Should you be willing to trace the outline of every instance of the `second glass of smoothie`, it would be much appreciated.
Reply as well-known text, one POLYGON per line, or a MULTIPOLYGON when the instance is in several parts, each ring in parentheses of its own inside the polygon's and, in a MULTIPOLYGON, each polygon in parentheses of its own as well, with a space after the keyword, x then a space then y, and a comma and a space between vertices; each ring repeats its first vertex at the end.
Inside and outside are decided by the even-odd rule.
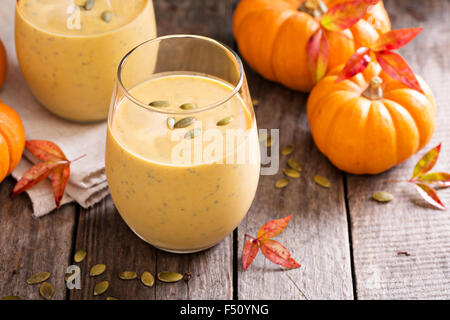
POLYGON ((117 66, 125 54, 142 42, 156 37, 156 27, 152 0, 18 0, 16 6, 15 29, 15 40, 18 59, 21 70, 28 85, 36 99, 51 112, 63 118, 78 122, 92 122, 106 119, 114 84, 117 66))
POLYGON ((242 220, 249 209, 255 195, 260 173, 260 155, 256 121, 241 61, 235 53, 225 46, 209 38, 179 35, 163 37, 146 42, 135 49, 124 58, 119 68, 117 85, 109 116, 106 152, 106 172, 112 198, 123 219, 138 236, 154 246, 167 251, 181 253, 200 251, 215 245, 232 232, 242 220), (156 57, 156 65, 150 61, 146 57, 156 57), (135 72, 136 66, 140 66, 139 74, 135 72))

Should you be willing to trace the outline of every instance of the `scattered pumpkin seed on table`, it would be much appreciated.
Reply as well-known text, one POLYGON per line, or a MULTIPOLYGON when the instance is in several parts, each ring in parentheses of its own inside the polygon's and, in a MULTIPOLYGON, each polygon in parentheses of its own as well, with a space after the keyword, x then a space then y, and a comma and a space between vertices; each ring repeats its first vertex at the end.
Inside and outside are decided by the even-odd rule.
POLYGON ((92 266, 90 270, 90 275, 91 277, 98 276, 102 274, 106 271, 106 265, 102 264, 97 264, 93 266, 92 266))
POLYGON ((48 272, 40 272, 33 275, 26 280, 27 284, 32 285, 41 283, 49 279, 50 277, 50 273, 48 272))
POLYGON ((182 280, 184 276, 182 274, 175 272, 171 272, 166 271, 158 273, 158 279, 163 282, 170 283, 178 282, 178 281, 182 280))
POLYGON ((95 285, 94 290, 94 296, 96 296, 100 295, 104 293, 108 290, 109 286, 109 282, 107 281, 103 281, 95 285))
POLYGON ((287 176, 291 178, 298 179, 296 178, 300 178, 300 173, 297 171, 293 169, 289 168, 284 168, 283 171, 283 173, 287 176))
POLYGON ((150 101, 149 106, 160 108, 166 107, 170 106, 170 102, 168 101, 162 100, 159 100, 155 101, 151 102, 150 101))
POLYGON ((376 191, 372 196, 373 199, 379 202, 383 202, 384 203, 392 201, 394 198, 394 196, 388 192, 384 191, 376 191))
POLYGON ((120 300, 118 298, 112 297, 107 297, 106 300, 120 300))
POLYGON ((137 273, 133 271, 123 271, 125 272, 121 272, 119 276, 121 280, 132 280, 137 278, 137 273))
POLYGON ((5 296, 0 299, 1 300, 22 300, 22 298, 18 296, 5 296))
POLYGON ((315 177, 314 175, 314 180, 318 185, 323 187, 325 188, 329 188, 331 187, 331 183, 328 178, 324 177, 325 176, 316 175, 315 177))
POLYGON ((277 180, 275 183, 275 187, 279 189, 286 187, 289 183, 289 180, 285 178, 284 178, 277 180))
POLYGON ((39 290, 40 294, 44 299, 49 300, 52 298, 55 292, 53 285, 52 286, 49 282, 45 282, 41 284, 39 290))
POLYGON ((152 287, 154 284, 155 279, 154 279, 153 275, 149 272, 144 272, 141 276, 141 281, 144 285, 148 287, 152 287))
POLYGON ((285 146, 282 150, 281 153, 283 156, 290 155, 294 150, 294 145, 287 145, 289 146, 285 146))
POLYGON ((291 157, 288 161, 288 166, 293 169, 299 172, 303 171, 302 170, 302 165, 296 160, 292 158, 291 157))
POLYGON ((80 249, 82 250, 78 250, 75 254, 74 256, 74 260, 77 264, 78 263, 82 262, 85 258, 87 254, 87 251, 84 249, 80 249))

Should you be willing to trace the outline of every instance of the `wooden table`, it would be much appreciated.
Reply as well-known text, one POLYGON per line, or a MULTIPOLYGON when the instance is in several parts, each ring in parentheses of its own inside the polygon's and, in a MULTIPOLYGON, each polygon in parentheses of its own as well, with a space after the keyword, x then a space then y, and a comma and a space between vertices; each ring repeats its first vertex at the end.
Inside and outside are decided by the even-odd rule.
MULTIPOLYGON (((273 182, 281 176, 262 176, 256 198, 248 215, 235 232, 214 248, 201 253, 186 255, 169 254, 155 249, 137 238, 121 219, 109 197, 91 209, 85 210, 76 205, 68 205, 41 219, 32 218, 30 201, 25 194, 11 200, 9 196, 15 182, 11 177, 0 185, 0 296, 17 295, 29 299, 40 299, 37 287, 26 286, 25 279, 37 271, 50 271, 56 290, 55 299, 105 299, 93 297, 93 285, 101 279, 112 282, 108 295, 124 299, 392 299, 450 299, 450 213, 431 209, 409 185, 388 183, 391 179, 408 178, 419 155, 379 176, 354 176, 338 171, 316 149, 310 134, 305 112, 306 94, 297 93, 263 79, 247 67, 247 74, 252 96, 260 101, 256 111, 259 128, 280 128, 281 145, 296 144, 295 157, 302 162, 304 169, 302 178, 283 190, 274 189, 273 182), (241 254, 245 233, 255 234, 260 225, 267 221, 293 214, 289 227, 277 238, 291 249, 293 255, 303 266, 298 270, 284 271, 259 255, 247 271, 242 270, 241 254), (151 289, 137 283, 120 281, 117 274, 127 269, 156 273, 163 270, 188 272, 192 275, 190 281, 167 285, 159 282, 151 289), (67 266, 73 264, 73 253, 82 247, 88 250, 88 258, 79 265, 82 269, 82 290, 66 291, 63 277, 67 266), (370 200, 372 192, 385 189, 396 195, 395 201, 382 205, 370 200), (97 263, 106 263, 108 271, 95 281, 87 276, 89 267, 97 263), (315 185, 311 178, 317 174, 328 176, 332 184, 330 191, 315 185), (398 255, 398 251, 407 251, 410 256, 398 255)), ((421 74, 434 90, 438 106, 438 127, 428 150, 439 142, 444 142, 438 168, 450 171, 450 55, 450 27, 447 23, 450 1, 390 0, 385 2, 395 28, 425 26, 423 34, 401 51, 417 73, 421 74)), ((187 33, 207 35, 235 47, 231 30, 233 8, 237 0, 154 0, 160 34, 187 33)), ((443 201, 450 205, 450 190, 438 192, 443 201)))

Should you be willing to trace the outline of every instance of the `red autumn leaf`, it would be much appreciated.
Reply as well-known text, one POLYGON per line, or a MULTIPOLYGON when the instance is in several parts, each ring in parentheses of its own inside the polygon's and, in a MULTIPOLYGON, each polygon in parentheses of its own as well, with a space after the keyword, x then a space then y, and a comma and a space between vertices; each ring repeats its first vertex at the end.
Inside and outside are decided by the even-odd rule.
POLYGON ((244 270, 248 270, 247 269, 253 261, 259 251, 258 241, 254 239, 250 239, 252 240, 247 240, 245 244, 244 245, 242 256, 243 266, 244 270))
POLYGON ((413 171, 413 173, 411 179, 421 176, 430 171, 435 165, 438 159, 441 149, 442 144, 439 144, 439 145, 432 149, 423 156, 417 163, 413 171))
POLYGON ((377 61, 383 70, 385 72, 393 78, 418 91, 424 93, 413 71, 406 61, 397 53, 390 51, 380 51, 375 53, 377 61))
POLYGON ((289 250, 280 243, 274 240, 267 239, 265 240, 261 240, 260 243, 261 250, 266 257, 271 261, 275 263, 290 269, 301 267, 296 261, 292 259, 290 255, 289 250))
POLYGON ((329 49, 329 44, 324 32, 320 27, 310 38, 307 45, 308 61, 309 68, 313 76, 313 81, 317 82, 324 76, 326 72, 328 67, 329 49))
POLYGON ((371 62, 370 49, 366 47, 361 47, 355 52, 339 74, 335 82, 339 82, 348 79, 361 72, 365 70, 369 63, 371 62))
POLYGON ((34 156, 43 161, 67 161, 66 157, 62 150, 54 143, 50 141, 42 140, 30 140, 26 141, 26 145, 27 149, 31 151, 34 156))
POLYGON ((417 177, 415 181, 419 181, 423 183, 434 185, 441 188, 445 188, 450 187, 450 175, 449 173, 441 172, 432 172, 434 173, 429 173, 422 176, 417 177))
POLYGON ((377 51, 386 51, 399 49, 408 43, 416 37, 424 28, 410 28, 408 29, 403 29, 393 30, 382 35, 378 39, 371 47, 372 50, 377 51))
POLYGON ((436 190, 429 186, 425 184, 419 183, 415 183, 416 188, 419 193, 427 202, 436 207, 442 210, 446 210, 445 206, 441 201, 437 194, 436 190))
POLYGON ((58 167, 54 169, 54 171, 52 175, 52 187, 54 195, 56 206, 58 209, 60 206, 60 204, 63 197, 66 186, 70 176, 70 163, 67 163, 67 164, 59 166, 58 167))
POLYGON ((373 5, 379 2, 379 0, 355 0, 337 4, 328 10, 326 14, 324 14, 321 20, 321 26, 330 31, 340 31, 351 27, 367 14, 368 9, 373 5))
POLYGON ((58 162, 43 162, 45 163, 40 163, 30 168, 18 182, 13 190, 12 196, 18 195, 23 192, 37 184, 43 180, 47 177, 59 166, 63 166, 65 165, 58 162))
POLYGON ((289 222, 292 216, 291 215, 287 216, 287 217, 275 220, 270 221, 262 226, 258 231, 257 234, 257 238, 260 239, 270 239, 276 236, 282 232, 285 228, 289 222))

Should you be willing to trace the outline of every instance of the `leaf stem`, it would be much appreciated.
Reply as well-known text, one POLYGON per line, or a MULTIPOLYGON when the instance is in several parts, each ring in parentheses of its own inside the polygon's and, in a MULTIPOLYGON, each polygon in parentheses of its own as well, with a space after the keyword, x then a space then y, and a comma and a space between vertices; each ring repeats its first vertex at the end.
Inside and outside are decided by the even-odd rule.
POLYGON ((250 238, 254 240, 258 240, 256 238, 248 234, 245 234, 245 236, 250 238))
POLYGON ((85 154, 69 162, 72 163, 78 161, 82 159, 88 155, 85 154))

